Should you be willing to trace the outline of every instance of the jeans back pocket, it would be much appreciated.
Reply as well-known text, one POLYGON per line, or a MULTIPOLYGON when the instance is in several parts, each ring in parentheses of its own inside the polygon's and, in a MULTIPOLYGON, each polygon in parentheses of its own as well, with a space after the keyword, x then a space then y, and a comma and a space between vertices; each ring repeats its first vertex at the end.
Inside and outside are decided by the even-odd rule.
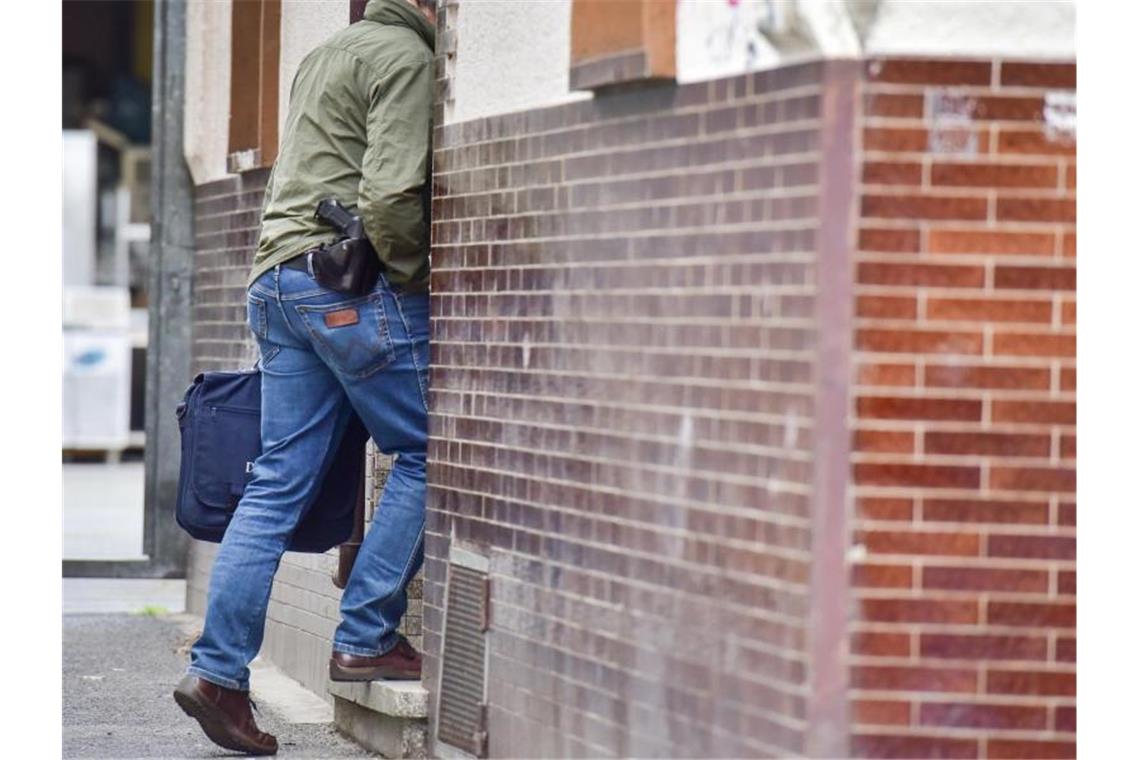
POLYGON ((324 361, 339 374, 349 379, 361 379, 377 372, 394 359, 395 351, 381 294, 375 293, 368 296, 331 304, 313 305, 305 304, 297 305, 296 309, 313 340, 314 348, 324 361))
POLYGON ((260 353, 260 365, 265 366, 280 351, 280 347, 269 341, 268 336, 268 315, 267 311, 268 305, 265 299, 251 293, 247 297, 247 323, 258 345, 260 353))

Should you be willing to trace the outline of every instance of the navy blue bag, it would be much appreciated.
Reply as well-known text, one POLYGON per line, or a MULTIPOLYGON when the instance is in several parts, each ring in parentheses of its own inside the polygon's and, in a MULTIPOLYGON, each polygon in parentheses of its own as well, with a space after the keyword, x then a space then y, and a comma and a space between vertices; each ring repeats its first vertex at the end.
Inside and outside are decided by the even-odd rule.
MULTIPOLYGON (((251 370, 207 372, 197 375, 177 408, 182 450, 176 517, 178 524, 197 540, 220 542, 251 476, 253 463, 260 453, 261 373, 257 368, 251 370)), ((347 540, 353 531, 356 502, 363 475, 364 449, 368 434, 358 416, 353 414, 317 497, 300 522, 288 547, 290 551, 321 553, 347 540)), ((314 476, 319 469, 320 462, 314 463, 314 476)))

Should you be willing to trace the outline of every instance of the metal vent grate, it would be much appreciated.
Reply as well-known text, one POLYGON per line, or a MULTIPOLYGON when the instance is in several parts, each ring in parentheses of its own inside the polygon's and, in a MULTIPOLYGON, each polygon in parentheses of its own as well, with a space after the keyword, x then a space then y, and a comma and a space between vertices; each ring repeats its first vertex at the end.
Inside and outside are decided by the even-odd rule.
POLYGON ((478 757, 485 757, 486 741, 484 700, 485 686, 485 633, 488 621, 488 574, 452 562, 449 567, 446 595, 438 715, 438 739, 443 742, 478 757))

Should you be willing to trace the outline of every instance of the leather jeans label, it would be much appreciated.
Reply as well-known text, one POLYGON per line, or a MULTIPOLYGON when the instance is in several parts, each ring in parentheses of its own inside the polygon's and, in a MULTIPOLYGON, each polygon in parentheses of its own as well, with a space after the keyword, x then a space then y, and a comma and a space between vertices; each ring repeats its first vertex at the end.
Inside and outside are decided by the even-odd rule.
POLYGON ((359 315, 357 309, 351 308, 325 313, 324 320, 327 327, 334 328, 357 324, 359 321, 359 315))

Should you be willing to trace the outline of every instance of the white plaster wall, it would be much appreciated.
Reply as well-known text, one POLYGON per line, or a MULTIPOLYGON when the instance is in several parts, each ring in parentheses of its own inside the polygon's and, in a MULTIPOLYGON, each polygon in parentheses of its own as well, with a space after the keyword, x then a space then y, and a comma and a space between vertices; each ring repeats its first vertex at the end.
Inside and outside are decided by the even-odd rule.
POLYGON ((731 76, 745 71, 769 68, 779 65, 789 58, 788 52, 779 50, 763 29, 787 29, 794 15, 794 3, 769 0, 678 0, 676 53, 677 79, 682 83, 731 76))
POLYGON ((226 176, 226 155, 229 126, 231 23, 231 0, 195 0, 187 4, 187 34, 184 136, 184 153, 194 182, 199 185, 226 176))
POLYGON ((1062 59, 1075 59, 1075 4, 1069 0, 819 0, 678 0, 677 81, 686 82, 729 76, 750 70, 770 68, 802 58, 870 55, 1003 56, 1062 59))
POLYGON ((592 94, 571 92, 569 88, 570 0, 460 0, 456 22, 457 45, 452 86, 454 101, 448 110, 447 121, 453 123, 490 115, 540 107, 570 100, 589 98, 592 94))
MULTIPOLYGON (((200 184, 225 177, 229 126, 232 0, 193 0, 187 4, 187 42, 184 143, 184 153, 195 183, 200 184)), ((283 0, 280 37, 279 100, 278 130, 284 127, 292 81, 300 62, 309 51, 349 23, 349 0, 283 0)))
POLYGON ((970 56, 1014 56, 1038 58, 1076 59, 1075 21, 1075 3, 1065 0, 1027 2, 1012 0, 927 0, 923 2, 900 0, 886 0, 881 3, 864 45, 868 54, 912 54, 970 56))
POLYGON ((348 0, 283 0, 281 7, 281 41, 279 76, 279 112, 278 123, 279 133, 283 130, 288 112, 289 99, 292 83, 301 60, 312 50, 334 33, 349 25, 350 8, 348 0))

